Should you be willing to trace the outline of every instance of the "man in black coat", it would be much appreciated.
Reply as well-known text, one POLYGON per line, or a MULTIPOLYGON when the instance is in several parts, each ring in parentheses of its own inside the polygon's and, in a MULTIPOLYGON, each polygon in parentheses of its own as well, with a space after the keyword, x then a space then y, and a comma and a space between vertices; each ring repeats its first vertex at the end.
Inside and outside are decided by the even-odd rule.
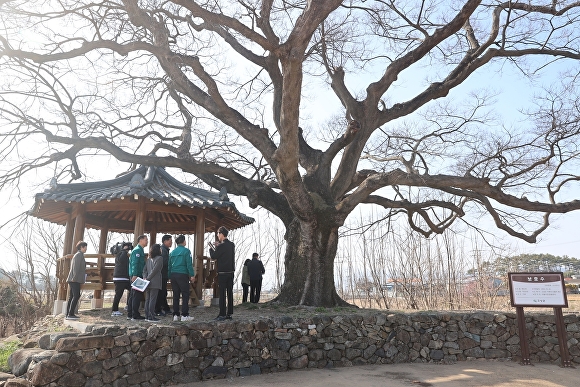
POLYGON ((258 303, 260 298, 261 289, 262 283, 262 275, 266 272, 262 262, 257 258, 259 257, 258 253, 253 253, 252 259, 248 265, 248 271, 250 278, 250 303, 258 303))
POLYGON ((128 290, 127 303, 127 309, 128 311, 132 304, 131 289, 131 284, 129 274, 129 251, 133 250, 132 242, 124 242, 120 250, 115 252, 113 249, 119 245, 114 246, 110 251, 116 255, 115 260, 115 264, 113 276, 113 280, 115 287, 115 295, 113 301, 112 312, 111 316, 121 316, 124 314, 119 311, 119 304, 125 290, 128 290))
POLYGON ((216 320, 220 321, 232 318, 233 310, 233 283, 235 268, 235 245, 227 238, 229 231, 223 226, 218 229, 218 237, 219 241, 215 248, 210 248, 210 258, 217 261, 219 296, 219 307, 220 311, 216 320), (227 308, 226 305, 226 298, 227 300, 227 308))
POLYGON ((171 311, 167 301, 167 285, 169 278, 168 274, 169 254, 171 248, 173 243, 171 235, 166 234, 162 238, 161 250, 161 254, 163 258, 162 279, 162 288, 159 293, 156 303, 155 310, 156 315, 165 316, 171 311))

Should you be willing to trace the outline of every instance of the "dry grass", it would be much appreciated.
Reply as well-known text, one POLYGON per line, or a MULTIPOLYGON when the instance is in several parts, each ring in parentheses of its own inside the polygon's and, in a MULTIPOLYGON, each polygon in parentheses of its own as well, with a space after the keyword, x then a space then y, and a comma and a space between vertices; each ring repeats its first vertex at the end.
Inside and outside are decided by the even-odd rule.
MULTIPOLYGON (((426 308, 419 306, 419 309, 415 309, 409 308, 408 302, 402 298, 393 298, 389 299, 389 311, 418 312, 427 310, 432 311, 479 311, 484 310, 502 312, 515 312, 515 308, 511 306, 510 300, 509 296, 497 296, 475 297, 464 297, 460 305, 451 305, 447 303, 442 303, 432 308, 426 308)), ((377 302, 376 300, 360 298, 362 299, 349 299, 348 302, 364 309, 370 309, 385 310, 383 306, 384 302, 377 302)), ((563 313, 580 313, 580 294, 567 294, 569 308, 563 308, 563 313)), ((553 308, 530 308, 525 308, 525 313, 530 313, 553 314, 553 308)))

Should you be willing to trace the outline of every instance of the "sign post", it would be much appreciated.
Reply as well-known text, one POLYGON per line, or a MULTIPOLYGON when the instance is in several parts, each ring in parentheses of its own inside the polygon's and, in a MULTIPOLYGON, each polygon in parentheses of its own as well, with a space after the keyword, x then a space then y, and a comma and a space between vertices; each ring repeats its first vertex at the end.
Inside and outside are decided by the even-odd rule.
POLYGON ((537 273, 508 273, 511 306, 516 307, 518 326, 518 332, 520 339, 520 345, 522 357, 521 365, 531 365, 528 343, 526 337, 525 319, 523 307, 552 307, 554 311, 562 367, 573 367, 570 360, 567 346, 566 333, 562 311, 562 307, 568 307, 568 301, 566 296, 563 273, 549 272, 537 273))

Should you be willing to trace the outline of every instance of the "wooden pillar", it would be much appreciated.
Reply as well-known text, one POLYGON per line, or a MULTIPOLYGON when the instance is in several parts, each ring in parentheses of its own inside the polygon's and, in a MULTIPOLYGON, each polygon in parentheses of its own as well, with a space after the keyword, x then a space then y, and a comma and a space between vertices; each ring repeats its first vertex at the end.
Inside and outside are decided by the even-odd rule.
POLYGON ((68 208, 66 211, 67 215, 65 230, 65 236, 63 246, 62 257, 57 260, 56 272, 58 284, 57 287, 57 295, 53 305, 53 314, 57 315, 64 312, 64 308, 67 298, 67 290, 68 286, 66 280, 69 271, 66 271, 66 267, 70 267, 66 263, 71 261, 65 258, 66 255, 71 254, 72 250, 71 249, 73 242, 73 236, 75 224, 75 219, 72 213, 72 208, 68 208))
POLYGON ((75 224, 75 219, 72 213, 72 208, 67 210, 67 216, 65 236, 64 242, 63 251, 62 255, 64 256, 72 253, 71 247, 73 244, 73 236, 75 224))
POLYGON ((138 203, 136 213, 134 231, 134 238, 133 245, 136 246, 137 244, 137 238, 145 233, 146 208, 146 202, 145 197, 138 197, 138 203))
POLYGON ((64 308, 65 308, 67 296, 67 291, 68 285, 66 281, 68 275, 67 266, 70 271, 70 260, 64 257, 57 259, 56 269, 57 281, 57 295, 55 300, 53 304, 53 315, 57 315, 66 312, 64 308))
POLYGON ((156 243, 157 231, 157 223, 155 218, 152 223, 151 221, 151 227, 149 231, 149 246, 151 246, 156 243))
MULTIPOLYGON (((86 208, 84 203, 74 203, 71 214, 67 218, 67 227, 65 237, 65 244, 69 238, 68 244, 69 248, 67 255, 77 253, 76 245, 78 242, 84 239, 84 235, 86 223, 86 208), (68 235, 73 235, 70 239, 68 235)), ((71 259, 64 259, 61 273, 62 273, 64 280, 63 286, 61 288, 64 294, 66 288, 66 294, 65 294, 62 302, 55 303, 53 310, 57 315, 60 312, 66 312, 64 310, 67 306, 68 295, 69 289, 66 283, 66 279, 70 270, 71 259)))
POLYGON ((108 223, 106 220, 105 224, 101 230, 99 244, 99 248, 98 253, 101 254, 107 254, 107 239, 109 230, 108 223))
POLYGON ((105 258, 104 254, 106 254, 108 231, 109 231, 108 222, 106 220, 101 231, 99 243, 99 256, 97 259, 97 269, 99 274, 101 289, 97 289, 93 290, 93 298, 91 301, 91 306, 94 310, 94 308, 103 308, 103 297, 105 285, 106 285, 104 276, 105 272, 105 258))
POLYGON ((205 219, 204 214, 197 214, 196 219, 195 238, 194 255, 196 259, 194 268, 196 273, 197 281, 195 289, 198 297, 198 299, 202 299, 202 292, 205 279, 203 274, 204 274, 203 260, 204 252, 205 219))
MULTIPOLYGON (((219 305, 219 292, 218 277, 217 273, 215 277, 214 276, 213 287, 212 285, 213 291, 213 299, 211 304, 214 305, 219 305)), ((218 230, 221 225, 219 222, 215 227, 214 232, 214 240, 218 240, 217 234, 218 230)), ((215 270, 217 271, 217 267, 216 265, 215 270)))
POLYGON ((93 289, 93 298, 91 301, 91 309, 99 308, 103 308, 103 296, 105 284, 104 278, 105 258, 103 255, 99 254, 97 258, 97 272, 99 276, 101 289, 93 289))
POLYGON ((84 235, 86 222, 86 206, 82 203, 75 203, 73 214, 75 217, 75 221, 74 232, 71 247, 71 253, 73 254, 77 253, 76 244, 84 239, 84 235))

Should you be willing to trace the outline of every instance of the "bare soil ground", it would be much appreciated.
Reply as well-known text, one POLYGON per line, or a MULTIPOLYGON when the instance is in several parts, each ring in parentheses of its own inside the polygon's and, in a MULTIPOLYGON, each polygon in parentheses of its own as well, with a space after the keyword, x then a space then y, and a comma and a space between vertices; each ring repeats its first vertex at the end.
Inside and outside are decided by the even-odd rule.
MULTIPOLYGON (((254 304, 247 303, 235 305, 233 318, 237 320, 250 321, 285 316, 296 318, 304 318, 316 315, 346 315, 350 314, 369 315, 380 313, 416 313, 422 311, 409 309, 376 309, 361 307, 341 307, 331 308, 300 306, 288 306, 274 302, 254 304)), ((144 322, 126 320, 126 311, 121 307, 120 311, 125 315, 112 318, 110 306, 105 305, 104 309, 82 309, 79 316, 81 322, 89 324, 120 324, 129 325, 144 324, 144 322)), ((214 320, 219 313, 217 306, 198 306, 190 309, 190 315, 194 317, 195 321, 208 322, 214 320)), ((580 309, 580 294, 568 295, 569 308, 563 309, 563 313, 578 313, 580 309)), ((553 308, 525 308, 526 314, 553 314, 553 308)), ((488 311, 502 313, 508 312, 515 313, 515 309, 509 306, 488 311)), ((469 310, 453 310, 447 312, 456 313, 473 313, 475 309, 469 310)), ((162 323, 172 323, 172 316, 160 317, 162 323)))
MULTIPOLYGON (((353 307, 324 308, 318 307, 296 306, 286 306, 276 303, 253 304, 249 303, 235 305, 234 310, 233 319, 244 321, 253 321, 261 319, 268 319, 276 317, 285 316, 296 318, 303 318, 315 315, 359 314, 364 315, 374 314, 382 311, 371 309, 365 309, 353 307)), ((125 315, 117 317, 112 317, 110 308, 104 309, 88 309, 79 311, 80 322, 91 324, 118 324, 129 325, 146 324, 142 321, 132 321, 126 319, 126 312, 123 308, 119 310, 125 315)), ((194 321, 206 322, 213 321, 219 313, 218 306, 199 306, 190 309, 190 316, 194 317, 194 321)), ((167 315, 166 317, 156 316, 161 319, 160 323, 168 323, 172 322, 172 315, 167 315)))
MULTIPOLYGON (((570 387, 578 385, 579 369, 569 368, 561 368, 555 364, 536 364, 532 366, 522 366, 515 362, 505 361, 473 360, 454 364, 412 363, 358 366, 345 368, 313 369, 233 378, 225 380, 203 381, 204 387, 220 387, 226 385, 232 387, 293 387, 297 386, 320 387, 332 386, 337 387, 374 387, 378 386, 399 387, 419 386, 424 387, 570 387)), ((184 384, 175 387, 193 386, 184 384)))

